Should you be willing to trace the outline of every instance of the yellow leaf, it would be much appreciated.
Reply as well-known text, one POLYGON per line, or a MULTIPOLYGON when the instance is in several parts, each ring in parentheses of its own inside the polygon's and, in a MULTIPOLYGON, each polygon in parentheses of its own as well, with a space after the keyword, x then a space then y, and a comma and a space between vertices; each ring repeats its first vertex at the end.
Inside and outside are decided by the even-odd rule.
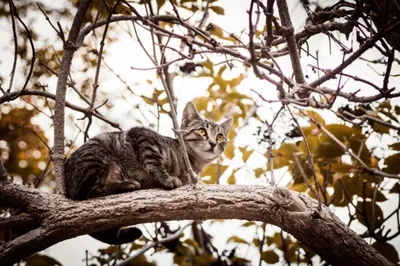
POLYGON ((219 6, 210 6, 210 9, 214 11, 216 14, 221 15, 225 15, 225 13, 224 8, 223 8, 219 6))
POLYGON ((233 173, 227 180, 227 183, 231 185, 236 184, 236 179, 233 173))
POLYGON ((225 149, 225 155, 228 157, 226 158, 232 159, 234 156, 234 146, 232 141, 228 142, 228 143, 225 149))
POLYGON ((231 242, 239 243, 244 244, 249 244, 248 242, 241 238, 237 236, 234 236, 230 237, 227 241, 228 243, 231 242))
POLYGON ((262 168, 258 168, 254 170, 255 176, 257 178, 258 178, 266 171, 262 168))
POLYGON ((213 67, 213 63, 210 61, 205 61, 200 64, 202 65, 208 69, 209 69, 212 74, 214 72, 213 67))
POLYGON ((243 156, 242 158, 245 163, 253 152, 253 150, 247 150, 243 152, 243 156))

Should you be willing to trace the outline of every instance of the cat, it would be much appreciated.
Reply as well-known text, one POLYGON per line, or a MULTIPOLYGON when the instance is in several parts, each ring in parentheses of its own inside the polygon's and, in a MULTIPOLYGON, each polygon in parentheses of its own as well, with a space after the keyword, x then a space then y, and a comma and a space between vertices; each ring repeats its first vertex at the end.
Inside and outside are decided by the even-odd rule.
MULTIPOLYGON (((155 188, 172 189, 196 181, 189 178, 183 159, 182 154, 178 140, 161 135, 151 129, 142 127, 134 127, 127 131, 112 132, 99 135, 91 139, 75 151, 65 162, 65 181, 67 197, 74 200, 81 200, 143 189, 155 188)), ((217 124, 212 121, 201 118, 194 104, 190 102, 184 107, 181 129, 186 149, 194 174, 199 175, 203 168, 222 154, 227 143, 227 136, 232 123, 232 118, 228 119, 221 124, 217 124)), ((140 230, 134 227, 116 228, 90 234, 94 238, 103 242, 117 245, 131 242, 139 238, 143 234, 140 230)))

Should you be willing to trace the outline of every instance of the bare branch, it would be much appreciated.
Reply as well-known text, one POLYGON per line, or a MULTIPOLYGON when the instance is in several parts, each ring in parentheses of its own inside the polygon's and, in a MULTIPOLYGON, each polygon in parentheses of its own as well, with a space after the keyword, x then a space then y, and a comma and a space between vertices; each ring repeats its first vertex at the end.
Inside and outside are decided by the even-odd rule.
POLYGON ((58 76, 54 118, 54 139, 53 158, 56 177, 56 184, 58 193, 65 194, 64 173, 64 161, 65 157, 64 152, 64 127, 65 101, 68 77, 70 72, 70 68, 74 53, 78 48, 77 43, 76 43, 80 29, 83 24, 85 14, 91 2, 90 0, 81 1, 76 14, 65 46, 64 53, 61 64, 61 69, 58 76))
POLYGON ((348 66, 354 61, 361 56, 364 52, 373 47, 376 42, 381 39, 387 34, 396 28, 400 25, 400 22, 397 22, 385 28, 384 28, 367 40, 366 40, 364 44, 360 46, 360 48, 350 56, 341 64, 320 78, 314 81, 309 84, 311 87, 316 87, 322 84, 326 81, 332 78, 337 74, 339 73, 348 66))
POLYGON ((300 61, 296 43, 294 36, 294 30, 289 13, 287 5, 286 0, 277 0, 277 4, 279 13, 282 23, 282 29, 286 38, 287 42, 293 69, 296 81, 299 85, 305 83, 305 81, 300 61))

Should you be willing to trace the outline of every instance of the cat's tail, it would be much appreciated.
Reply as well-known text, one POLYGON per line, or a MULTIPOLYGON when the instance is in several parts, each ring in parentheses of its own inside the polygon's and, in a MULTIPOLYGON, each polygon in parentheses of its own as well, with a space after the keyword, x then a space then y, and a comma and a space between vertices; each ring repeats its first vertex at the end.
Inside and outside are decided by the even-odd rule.
POLYGON ((133 227, 130 227, 126 228, 114 228, 104 231, 103 231, 92 233, 89 235, 96 239, 107 244, 112 245, 119 245, 132 242, 138 239, 142 236, 142 233, 140 229, 133 227))

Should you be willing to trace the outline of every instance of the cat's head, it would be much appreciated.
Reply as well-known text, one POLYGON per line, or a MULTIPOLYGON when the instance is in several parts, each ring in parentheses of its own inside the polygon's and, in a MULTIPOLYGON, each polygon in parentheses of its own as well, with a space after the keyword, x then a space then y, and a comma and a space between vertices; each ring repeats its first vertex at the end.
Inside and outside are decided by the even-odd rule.
POLYGON ((232 118, 228 119, 220 124, 218 124, 212 121, 201 118, 195 106, 192 102, 189 102, 184 109, 181 128, 183 133, 183 137, 190 156, 192 160, 197 160, 201 162, 208 163, 216 159, 224 150, 228 141, 227 135, 232 124, 232 118))

